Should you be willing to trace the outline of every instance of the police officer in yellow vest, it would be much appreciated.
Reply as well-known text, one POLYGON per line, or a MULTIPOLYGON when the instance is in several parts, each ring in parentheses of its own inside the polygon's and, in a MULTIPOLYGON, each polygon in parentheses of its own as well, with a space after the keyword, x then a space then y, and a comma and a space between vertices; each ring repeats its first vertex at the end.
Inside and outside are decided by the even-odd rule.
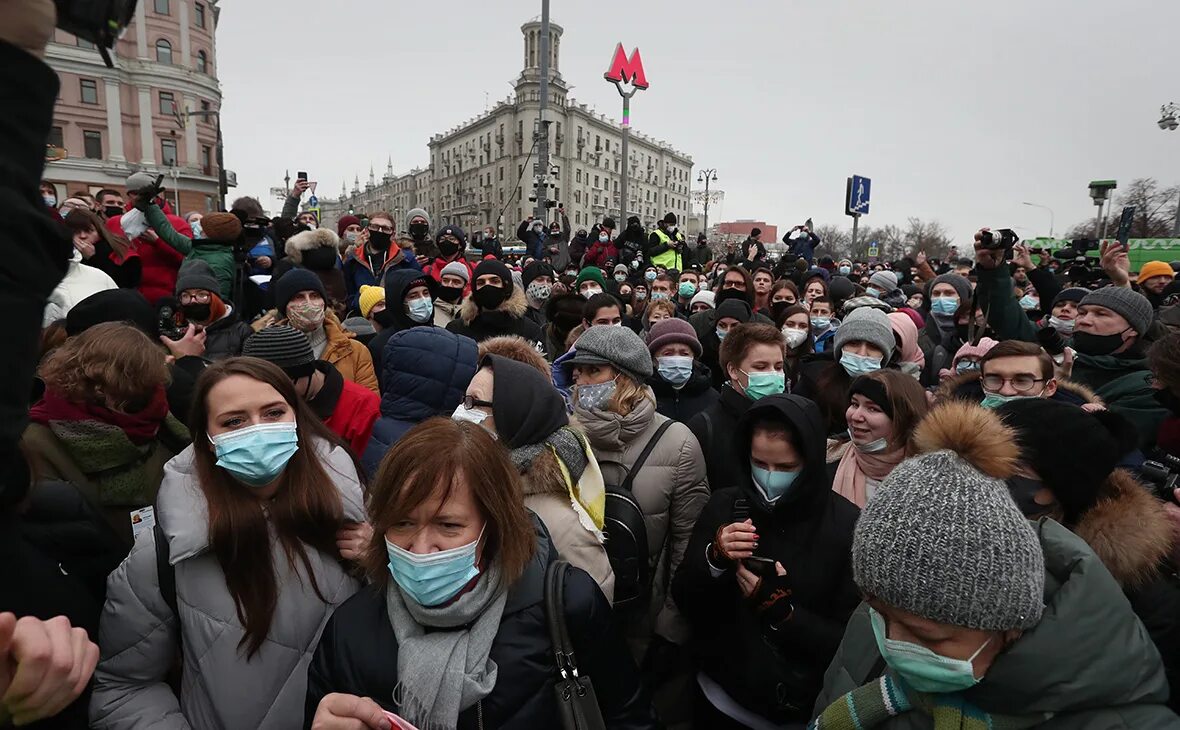
POLYGON ((648 262, 653 265, 667 269, 683 270, 684 264, 685 239, 677 228, 677 216, 670 211, 657 225, 656 229, 650 234, 645 255, 648 262))

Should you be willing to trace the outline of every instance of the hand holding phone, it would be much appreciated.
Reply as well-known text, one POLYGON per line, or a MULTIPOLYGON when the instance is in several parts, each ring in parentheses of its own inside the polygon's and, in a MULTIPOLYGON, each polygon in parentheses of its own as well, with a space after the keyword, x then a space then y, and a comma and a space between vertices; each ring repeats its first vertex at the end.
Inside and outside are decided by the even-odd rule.
POLYGON ((751 519, 747 519, 741 522, 730 523, 721 527, 718 531, 715 541, 715 546, 724 558, 731 561, 736 561, 751 557, 758 544, 758 535, 751 519))
POLYGON ((777 568, 776 563, 773 559, 755 556, 751 556, 742 561, 743 566, 749 571, 762 578, 769 578, 777 575, 777 568))

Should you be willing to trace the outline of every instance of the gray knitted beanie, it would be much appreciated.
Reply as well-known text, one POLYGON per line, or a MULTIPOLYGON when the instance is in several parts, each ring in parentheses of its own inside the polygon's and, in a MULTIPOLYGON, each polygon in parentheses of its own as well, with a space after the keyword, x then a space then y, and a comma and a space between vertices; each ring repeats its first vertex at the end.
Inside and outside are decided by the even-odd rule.
POLYGON ((967 302, 971 299, 972 291, 970 281, 966 278, 960 275, 954 273, 948 272, 934 278, 931 282, 928 292, 932 292, 934 287, 939 284, 948 284, 954 288, 959 298, 960 304, 967 302))
POLYGON ((834 339, 834 355, 838 362, 845 344, 856 341, 865 341, 878 347, 884 354, 882 364, 889 362, 896 345, 896 340, 887 314, 873 307, 861 307, 852 311, 845 317, 836 331, 834 339))
POLYGON ((869 286, 877 289, 884 294, 888 294, 898 288, 898 276, 892 271, 883 270, 873 274, 869 280, 869 286))
POLYGON ((1147 298, 1131 289, 1122 287, 1107 286, 1087 294, 1081 301, 1078 306, 1095 305, 1107 308, 1122 316, 1136 333, 1141 336, 1146 333, 1151 324, 1153 317, 1153 307, 1147 298))
POLYGON ((1038 624, 1043 610, 1044 558, 1037 534, 1013 502, 1002 476, 1009 475, 1017 453, 1011 443, 1012 432, 996 416, 974 404, 954 404, 934 410, 915 435, 920 450, 934 445, 940 449, 908 459, 893 470, 861 514, 854 533, 852 553, 854 579, 861 591, 890 605, 934 621, 986 631, 1026 629, 1038 624))

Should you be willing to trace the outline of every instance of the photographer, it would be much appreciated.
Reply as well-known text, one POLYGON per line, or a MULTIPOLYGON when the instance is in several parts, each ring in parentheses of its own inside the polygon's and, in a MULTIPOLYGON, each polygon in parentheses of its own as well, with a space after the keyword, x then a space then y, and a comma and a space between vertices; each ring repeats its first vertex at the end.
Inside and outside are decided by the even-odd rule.
POLYGON ((645 260, 651 265, 665 269, 683 270, 683 257, 685 249, 685 243, 683 235, 677 228, 678 218, 674 213, 670 212, 657 224, 657 228, 650 233, 644 253, 645 260))

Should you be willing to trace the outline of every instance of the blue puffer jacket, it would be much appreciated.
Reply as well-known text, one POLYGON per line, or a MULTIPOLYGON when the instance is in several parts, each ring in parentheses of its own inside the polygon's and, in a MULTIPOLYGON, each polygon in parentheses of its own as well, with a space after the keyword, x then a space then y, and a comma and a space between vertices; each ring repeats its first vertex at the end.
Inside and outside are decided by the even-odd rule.
POLYGON ((374 475, 385 453, 401 436, 418 423, 435 416, 449 416, 463 399, 467 386, 477 370, 478 349, 474 340, 440 328, 423 326, 399 331, 390 338, 383 353, 381 415, 374 425, 370 441, 362 457, 362 463, 369 475, 374 475))

